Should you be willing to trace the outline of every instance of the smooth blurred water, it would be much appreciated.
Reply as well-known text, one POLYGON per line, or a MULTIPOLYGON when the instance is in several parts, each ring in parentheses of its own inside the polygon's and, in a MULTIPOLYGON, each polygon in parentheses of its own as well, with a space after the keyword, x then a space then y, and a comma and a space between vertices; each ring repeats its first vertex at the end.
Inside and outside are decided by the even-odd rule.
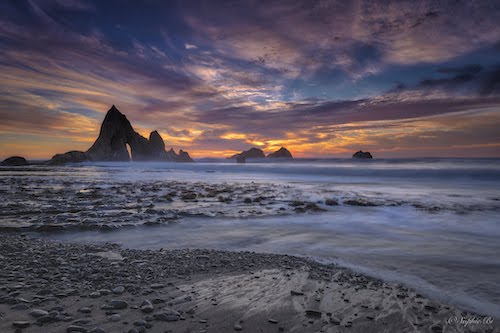
POLYGON ((99 242, 111 241, 135 248, 173 248, 190 247, 282 253, 314 257, 318 260, 335 262, 375 276, 405 283, 428 295, 456 304, 468 309, 500 318, 500 176, 500 159, 409 159, 357 161, 348 159, 327 160, 299 160, 283 162, 264 162, 240 164, 225 160, 207 160, 196 163, 94 163, 62 168, 25 168, 20 171, 0 168, 0 180, 7 184, 20 179, 45 179, 54 186, 63 186, 63 181, 77 181, 82 183, 114 186, 121 183, 156 184, 174 180, 189 183, 269 183, 289 186, 290 200, 297 191, 305 193, 308 200, 315 202, 329 197, 337 199, 340 204, 323 213, 253 218, 184 218, 175 224, 159 226, 124 228, 112 232, 80 231, 47 234, 43 236, 65 240, 99 242), (380 206, 374 207, 352 206, 343 204, 348 198, 362 198, 380 206))
POLYGON ((145 226, 126 228, 111 232, 90 231, 57 233, 44 235, 53 239, 84 242, 115 242, 127 247, 143 249, 176 248, 206 248, 228 250, 243 250, 297 255, 311 257, 324 262, 334 262, 383 279, 401 282, 418 290, 425 295, 458 305, 466 309, 500 318, 500 241, 500 231, 497 214, 477 212, 463 215, 452 212, 443 212, 431 214, 406 207, 339 207, 336 211, 322 214, 308 214, 297 216, 239 219, 218 219, 196 218, 185 219, 181 223, 165 226, 145 226))

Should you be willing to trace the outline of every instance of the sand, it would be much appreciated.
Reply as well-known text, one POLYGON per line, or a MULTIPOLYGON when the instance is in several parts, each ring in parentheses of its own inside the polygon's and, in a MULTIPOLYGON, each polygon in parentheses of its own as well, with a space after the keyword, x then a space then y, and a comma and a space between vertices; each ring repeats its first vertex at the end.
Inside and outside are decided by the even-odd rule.
POLYGON ((472 314, 429 299, 403 286, 374 279, 334 265, 325 265, 303 258, 281 255, 205 250, 179 250, 159 251, 126 249, 113 244, 89 245, 49 241, 15 233, 3 233, 0 248, 0 332, 180 332, 380 332, 499 332, 498 320, 472 314), (463 319, 477 319, 476 323, 467 325, 459 322, 463 319))

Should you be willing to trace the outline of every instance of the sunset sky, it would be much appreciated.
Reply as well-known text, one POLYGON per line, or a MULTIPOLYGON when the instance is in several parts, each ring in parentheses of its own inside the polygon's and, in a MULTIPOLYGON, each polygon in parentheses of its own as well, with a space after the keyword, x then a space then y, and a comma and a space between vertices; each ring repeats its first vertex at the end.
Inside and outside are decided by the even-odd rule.
POLYGON ((157 129, 169 147, 186 149, 194 157, 223 157, 254 146, 269 152, 285 145, 296 157, 347 157, 359 149, 371 151, 377 157, 463 156, 467 157, 500 156, 500 1, 347 1, 343 0, 265 1, 167 1, 5 0, 0 2, 0 157, 19 155, 29 158, 49 158, 56 153, 88 149, 97 136, 106 111, 114 104, 126 115, 136 130, 144 135, 157 129))

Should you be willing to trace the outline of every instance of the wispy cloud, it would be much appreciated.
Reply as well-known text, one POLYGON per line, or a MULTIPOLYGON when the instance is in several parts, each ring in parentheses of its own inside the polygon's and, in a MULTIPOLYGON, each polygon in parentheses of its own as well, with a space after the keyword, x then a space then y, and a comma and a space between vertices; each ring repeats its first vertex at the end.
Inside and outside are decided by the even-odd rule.
POLYGON ((334 155, 349 156, 353 149, 369 149, 388 155, 461 154, 476 155, 474 149, 486 155, 498 155, 497 144, 500 140, 493 129, 500 124, 500 68, 498 63, 500 34, 500 12, 493 1, 455 3, 428 1, 410 2, 376 1, 269 1, 259 5, 246 0, 231 4, 220 1, 147 2, 141 5, 123 4, 119 13, 109 3, 94 1, 27 0, 0 3, 0 143, 2 154, 22 154, 24 150, 36 157, 47 157, 67 149, 85 149, 97 134, 103 113, 115 103, 142 133, 158 129, 170 147, 188 149, 195 156, 225 156, 253 145, 270 151, 284 145, 300 156, 334 155))

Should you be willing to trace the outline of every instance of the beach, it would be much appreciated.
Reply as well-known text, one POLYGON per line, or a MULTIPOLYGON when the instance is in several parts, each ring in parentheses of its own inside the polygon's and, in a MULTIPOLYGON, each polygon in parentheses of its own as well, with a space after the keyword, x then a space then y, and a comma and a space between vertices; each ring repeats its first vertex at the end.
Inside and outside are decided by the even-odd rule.
POLYGON ((36 166, 0 169, 0 190, 4 199, 1 204, 0 297, 0 331, 37 332, 366 332, 495 332, 499 330, 498 246, 496 241, 499 230, 496 218, 499 209, 498 170, 496 161, 390 161, 354 163, 342 161, 303 161, 292 163, 249 163, 242 166, 219 161, 208 161, 192 164, 148 163, 102 163, 58 167, 36 166))
POLYGON ((325 265, 309 260, 292 256, 207 250, 130 250, 112 244, 98 245, 86 245, 48 241, 23 235, 8 234, 2 237, 0 262, 3 268, 0 279, 1 286, 0 301, 0 331, 45 332, 228 332, 236 331, 257 332, 411 332, 419 331, 438 332, 485 332, 498 330, 497 323, 465 326, 454 318, 474 318, 473 314, 431 300, 401 285, 388 283, 331 265, 325 265))

